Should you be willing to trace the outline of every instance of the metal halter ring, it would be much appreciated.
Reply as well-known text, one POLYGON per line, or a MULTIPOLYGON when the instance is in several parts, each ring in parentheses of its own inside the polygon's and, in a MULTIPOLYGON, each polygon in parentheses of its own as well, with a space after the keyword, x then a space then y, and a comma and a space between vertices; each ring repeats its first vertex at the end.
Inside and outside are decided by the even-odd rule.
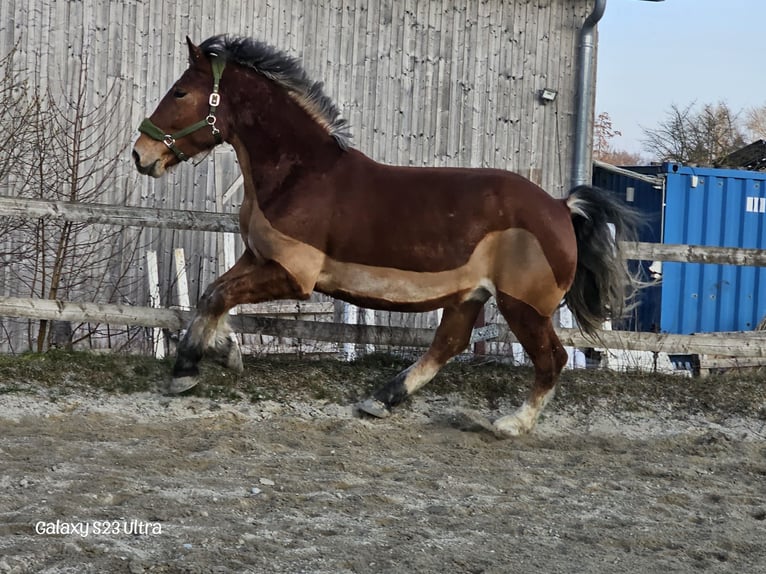
POLYGON ((213 135, 214 135, 218 134, 220 130, 216 128, 215 124, 217 120, 216 116, 212 114, 210 114, 206 117, 206 121, 211 128, 213 135))

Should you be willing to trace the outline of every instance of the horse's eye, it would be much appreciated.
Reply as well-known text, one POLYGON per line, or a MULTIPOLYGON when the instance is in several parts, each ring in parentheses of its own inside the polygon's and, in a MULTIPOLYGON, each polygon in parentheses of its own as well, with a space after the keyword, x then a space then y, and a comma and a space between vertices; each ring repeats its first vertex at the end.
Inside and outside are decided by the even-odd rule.
POLYGON ((175 88, 173 94, 174 97, 179 99, 184 97, 187 93, 179 88, 175 88))

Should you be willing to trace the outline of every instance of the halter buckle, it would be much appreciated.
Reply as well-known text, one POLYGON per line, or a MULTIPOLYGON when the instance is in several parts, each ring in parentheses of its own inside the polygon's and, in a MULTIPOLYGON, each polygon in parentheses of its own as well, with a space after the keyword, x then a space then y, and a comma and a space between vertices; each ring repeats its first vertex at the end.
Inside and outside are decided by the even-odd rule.
POLYGON ((209 105, 212 107, 217 107, 220 103, 221 98, 219 93, 214 92, 210 94, 209 99, 209 105))
POLYGON ((167 147, 172 149, 174 145, 176 140, 169 134, 165 134, 162 140, 163 142, 167 147))
POLYGON ((216 116, 211 113, 206 117, 206 121, 209 126, 211 127, 213 135, 214 135, 218 134, 220 130, 215 126, 217 120, 216 116))

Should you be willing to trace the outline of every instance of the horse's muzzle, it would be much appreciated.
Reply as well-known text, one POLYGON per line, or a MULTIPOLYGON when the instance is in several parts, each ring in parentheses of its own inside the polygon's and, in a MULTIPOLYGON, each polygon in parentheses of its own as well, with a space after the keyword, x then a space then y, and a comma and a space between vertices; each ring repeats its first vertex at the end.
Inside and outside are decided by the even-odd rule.
POLYGON ((141 174, 156 177, 155 173, 157 164, 159 160, 155 160, 155 161, 147 165, 142 165, 141 157, 137 150, 134 148, 132 152, 132 156, 137 169, 141 174))

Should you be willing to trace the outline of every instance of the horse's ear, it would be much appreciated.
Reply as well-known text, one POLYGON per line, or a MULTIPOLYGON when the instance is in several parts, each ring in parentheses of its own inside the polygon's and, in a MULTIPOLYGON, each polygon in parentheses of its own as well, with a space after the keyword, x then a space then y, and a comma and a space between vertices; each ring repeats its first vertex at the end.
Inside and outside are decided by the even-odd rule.
POLYGON ((186 39, 189 51, 189 63, 192 64, 198 63, 203 57, 203 54, 199 47, 194 44, 191 39, 187 35, 186 39))

